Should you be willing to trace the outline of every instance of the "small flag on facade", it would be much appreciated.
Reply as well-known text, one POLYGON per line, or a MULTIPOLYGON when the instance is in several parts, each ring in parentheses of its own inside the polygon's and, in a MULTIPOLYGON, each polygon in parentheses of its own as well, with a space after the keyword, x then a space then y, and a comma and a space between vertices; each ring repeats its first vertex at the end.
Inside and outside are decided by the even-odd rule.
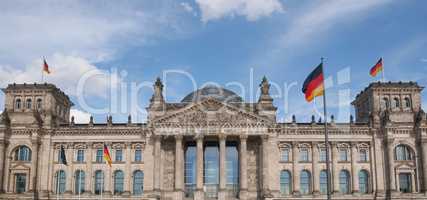
POLYGON ((309 102, 311 102, 314 98, 318 96, 322 96, 324 91, 324 84, 323 67, 323 63, 320 63, 309 75, 304 82, 303 86, 302 91, 305 95, 305 99, 309 102))
POLYGON ((60 153, 60 157, 58 158, 60 158, 59 162, 62 164, 67 165, 66 153, 65 152, 64 146, 61 145, 60 153))
POLYGON ((107 146, 107 145, 104 144, 104 152, 103 150, 104 154, 104 159, 111 168, 112 162, 112 160, 110 155, 109 150, 107 146))
POLYGON ((371 76, 374 77, 380 72, 384 69, 383 68, 382 58, 380 58, 375 65, 371 68, 370 73, 371 76))
POLYGON ((47 73, 47 74, 51 74, 50 73, 49 67, 45 59, 42 61, 44 62, 43 65, 43 71, 47 73))

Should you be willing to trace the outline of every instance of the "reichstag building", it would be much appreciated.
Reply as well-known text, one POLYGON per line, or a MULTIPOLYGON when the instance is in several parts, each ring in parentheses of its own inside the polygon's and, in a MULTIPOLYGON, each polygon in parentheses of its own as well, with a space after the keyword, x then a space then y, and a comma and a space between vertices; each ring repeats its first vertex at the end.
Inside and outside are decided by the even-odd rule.
MULTIPOLYGON (((92 118, 85 124, 76 124, 69 111, 73 105, 68 96, 53 84, 9 84, 3 91, 5 95, 5 109, 1 116, 0 131, 0 199, 119 199, 206 200, 210 199, 229 200, 248 200, 325 199, 327 187, 326 168, 326 152, 324 140, 324 125, 316 120, 299 123, 294 116, 291 122, 279 123, 276 119, 276 108, 270 95, 270 84, 265 77, 259 85, 260 97, 256 102, 246 102, 232 91, 214 86, 206 86, 185 96, 181 102, 166 102, 163 95, 163 85, 160 79, 155 82, 148 110, 147 123, 134 123, 130 117, 127 123, 114 123, 110 116, 105 123, 94 123, 92 118), (113 161, 111 168, 103 160, 103 144, 108 146, 113 161), (68 162, 66 166, 59 162, 62 146, 65 151, 68 162)), ((424 88, 413 82, 374 82, 358 94, 352 103, 355 109, 355 117, 349 116, 348 123, 336 123, 331 116, 329 127, 333 199, 427 199, 427 116, 421 108, 421 92, 424 88)))

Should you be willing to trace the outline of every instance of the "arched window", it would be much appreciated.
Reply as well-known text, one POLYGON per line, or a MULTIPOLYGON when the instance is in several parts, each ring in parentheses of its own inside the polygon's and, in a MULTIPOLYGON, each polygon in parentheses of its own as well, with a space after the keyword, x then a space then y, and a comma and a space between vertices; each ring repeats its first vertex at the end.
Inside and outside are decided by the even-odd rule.
POLYGON ((31 109, 32 107, 32 100, 31 99, 27 99, 26 102, 26 109, 31 109))
POLYGON ((410 148, 408 146, 400 144, 395 149, 395 159, 399 161, 410 160, 412 160, 412 152, 410 148))
POLYGON ((41 110, 42 108, 42 99, 38 98, 40 99, 37 99, 36 104, 37 110, 41 110))
POLYGON ((16 149, 15 154, 15 160, 18 161, 31 161, 31 150, 26 146, 20 146, 16 149))
POLYGON ((305 195, 310 193, 311 191, 311 175, 309 171, 305 170, 303 170, 300 175, 300 190, 301 194, 305 195))
POLYGON ((327 194, 327 172, 326 170, 322 170, 320 173, 320 177, 319 181, 320 185, 320 193, 323 194, 327 194))
POLYGON ((365 149, 361 149, 359 152, 360 162, 367 162, 369 159, 368 155, 368 151, 365 149))
POLYGON ((65 192, 66 180, 66 175, 64 171, 62 170, 61 170, 56 173, 56 193, 59 194, 63 194, 65 192))
POLYGON ((142 160, 142 151, 139 147, 138 149, 135 149, 135 160, 134 158, 135 162, 141 162, 142 160))
POLYGON ((398 98, 394 98, 393 101, 393 107, 395 108, 399 108, 400 106, 400 102, 398 98))
POLYGON ((21 104, 22 106, 21 99, 20 100, 19 98, 15 100, 15 109, 19 110, 20 108, 21 110, 21 104))
POLYGON ((300 150, 300 154, 299 158, 300 156, 300 161, 304 162, 308 162, 309 160, 309 150, 306 148, 301 148, 300 150))
POLYGON ((143 193, 143 187, 144 175, 142 171, 138 170, 134 172, 133 177, 133 194, 136 195, 142 195, 143 193))
POLYGON ((95 179, 94 184, 95 190, 95 194, 100 194, 104 189, 104 175, 102 171, 101 170, 97 170, 96 172, 95 170, 95 177, 94 177, 95 179))
POLYGON ((288 162, 289 160, 289 148, 282 148, 280 154, 281 152, 281 161, 284 162, 288 162))
POLYGON ((345 170, 341 170, 340 174, 339 175, 340 192, 343 194, 347 194, 350 193, 350 177, 349 172, 345 170))
POLYGON ((359 177, 359 192, 362 193, 368 193, 369 189, 369 176, 367 171, 365 170, 360 170, 358 175, 359 177))
POLYGON ((76 194, 80 194, 84 192, 85 190, 85 172, 82 170, 77 170, 75 173, 75 192, 76 194))
POLYGON ((280 172, 280 190, 281 194, 285 195, 289 195, 291 192, 291 175, 289 171, 285 170, 280 172))
POLYGON ((411 106, 411 101, 409 97, 405 97, 404 99, 405 103, 404 101, 405 105, 405 108, 410 108, 411 106))
POLYGON ((114 194, 119 194, 123 193, 124 189, 123 184, 124 186, 124 175, 123 171, 119 170, 118 170, 114 172, 114 194))
POLYGON ((389 102, 388 98, 384 97, 381 102, 381 108, 384 110, 389 109, 390 105, 389 107, 389 102))

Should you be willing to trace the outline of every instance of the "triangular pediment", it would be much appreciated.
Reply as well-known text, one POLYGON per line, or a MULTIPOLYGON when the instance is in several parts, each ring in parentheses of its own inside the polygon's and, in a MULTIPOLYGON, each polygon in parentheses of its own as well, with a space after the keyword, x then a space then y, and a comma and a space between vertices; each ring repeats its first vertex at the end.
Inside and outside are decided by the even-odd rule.
POLYGON ((183 108, 166 114, 166 115, 153 119, 150 123, 157 124, 172 124, 182 126, 190 125, 190 124, 199 126, 212 125, 222 126, 227 127, 247 125, 267 126, 272 124, 272 121, 267 118, 260 116, 256 114, 228 104, 217 100, 213 98, 209 98, 202 101, 196 103, 192 103, 183 108))

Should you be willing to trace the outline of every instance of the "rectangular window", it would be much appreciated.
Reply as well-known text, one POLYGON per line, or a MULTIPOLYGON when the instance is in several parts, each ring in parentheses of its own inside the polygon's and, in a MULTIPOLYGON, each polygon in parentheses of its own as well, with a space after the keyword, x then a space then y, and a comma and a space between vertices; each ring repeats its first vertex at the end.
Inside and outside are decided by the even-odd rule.
POLYGON ((411 174, 409 173, 402 173, 400 174, 399 175, 399 186, 400 192, 404 193, 408 193, 412 192, 411 174))
POLYGON ((115 152, 115 161, 117 162, 121 162, 122 160, 122 150, 121 149, 117 149, 115 152))
POLYGON ((340 149, 339 151, 339 155, 340 161, 348 161, 348 156, 347 149, 340 149))
POLYGON ((284 162, 288 162, 289 160, 289 149, 282 149, 281 152, 281 161, 284 162))
POLYGON ((141 162, 142 160, 142 153, 141 149, 136 149, 135 152, 135 160, 134 158, 135 162, 141 162))
POLYGON ((84 150, 83 149, 79 149, 78 151, 77 149, 77 157, 76 161, 82 163, 80 162, 84 162, 84 150))
POLYGON ((16 187, 15 189, 17 194, 26 192, 26 174, 20 173, 16 174, 15 173, 16 185, 15 183, 16 187))
POLYGON ((367 162, 369 160, 368 155, 368 151, 364 149, 363 149, 359 151, 360 159, 361 162, 367 162))
POLYGON ((326 162, 326 149, 325 148, 321 148, 319 152, 319 161, 322 162, 326 162))
POLYGON ((306 162, 309 161, 309 153, 308 149, 304 148, 300 150, 300 161, 306 162))
POLYGON ((96 162, 98 163, 102 163, 103 161, 103 149, 98 149, 96 153, 96 162))

